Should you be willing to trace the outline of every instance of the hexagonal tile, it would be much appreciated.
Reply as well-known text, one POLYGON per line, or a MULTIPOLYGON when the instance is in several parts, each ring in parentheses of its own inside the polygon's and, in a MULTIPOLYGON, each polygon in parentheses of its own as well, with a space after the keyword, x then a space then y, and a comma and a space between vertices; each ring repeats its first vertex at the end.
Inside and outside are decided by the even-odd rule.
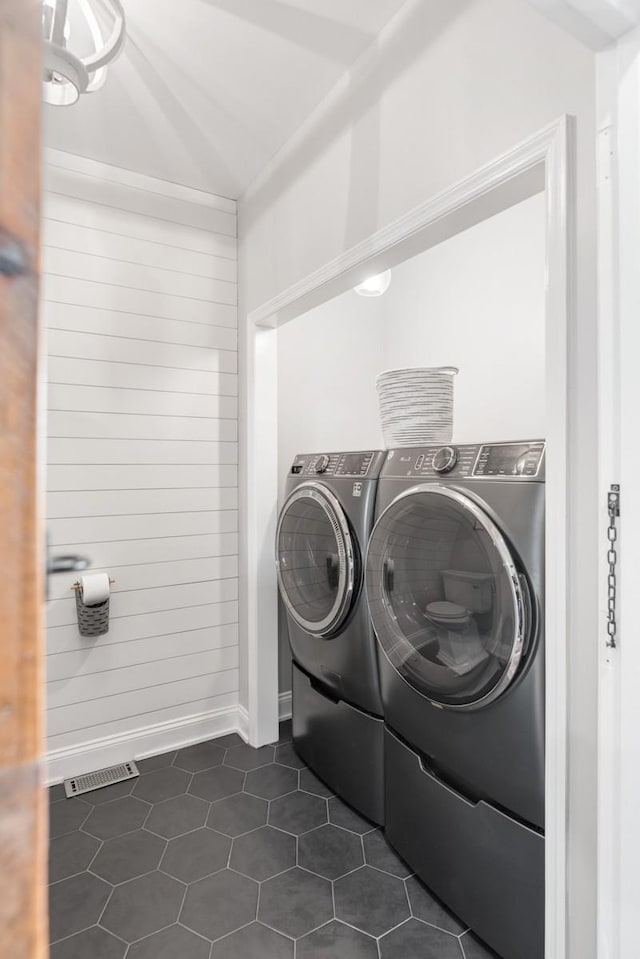
POLYGON ((349 959, 378 959, 377 941, 363 933, 334 920, 298 940, 296 944, 296 959, 327 959, 327 957, 349 957, 349 959))
POLYGON ((318 797, 305 793, 295 792, 272 801, 269 811, 269 824, 296 835, 302 834, 327 822, 327 812, 326 801, 318 797))
POLYGON ((49 832, 50 838, 56 838, 79 829, 91 811, 91 807, 78 797, 55 802, 49 806, 49 832))
POLYGON ((127 941, 133 942, 151 934, 176 921, 184 895, 184 885, 163 873, 157 871, 122 884, 115 889, 101 920, 101 925, 127 941))
POLYGON ((48 788, 48 799, 49 803, 53 803, 61 801, 67 797, 63 783, 59 783, 48 788))
POLYGON ((80 831, 76 831, 52 840, 49 847, 49 882, 55 882, 74 875, 83 871, 89 866, 100 846, 100 841, 80 831))
POLYGON ((363 841, 365 857, 367 864, 403 879, 413 875, 413 870, 398 855, 388 842, 382 830, 376 830, 364 836, 363 841))
POLYGON ((189 886, 180 916, 180 922, 196 932, 210 939, 218 939, 255 920, 258 896, 258 884, 252 880, 229 870, 224 870, 189 886))
POLYGON ((317 795, 323 798, 330 798, 334 796, 335 792, 309 769, 305 768, 300 771, 300 777, 299 788, 304 791, 317 795))
POLYGON ((129 947, 128 959, 209 959, 211 943, 179 925, 172 925, 163 930, 137 942, 129 947))
POLYGON ((244 788, 245 792, 267 799, 273 799, 298 789, 298 771, 288 767, 274 763, 247 773, 244 788))
POLYGON ((294 951, 294 942, 278 933, 256 922, 243 928, 216 942, 213 947, 212 954, 212 959, 257 959, 293 959, 294 951))
POLYGON ((245 743, 228 749, 224 761, 226 765, 245 771, 252 770, 273 762, 274 754, 275 751, 273 746, 266 746, 256 749, 245 743))
POLYGON ((267 820, 268 805, 266 801, 247 794, 243 793, 213 803, 211 807, 207 822, 208 826, 232 837, 241 835, 266 824, 267 820))
POLYGON ((454 935, 461 935, 468 927, 452 913, 421 883, 417 877, 413 876, 406 881, 406 887, 413 916, 454 935))
POLYGON ((106 840, 141 828, 150 810, 149 805, 133 797, 129 796, 94 808, 87 820, 82 826, 85 831, 98 838, 106 840))
POLYGON ((289 766, 296 769, 302 769, 306 767, 306 763, 296 752, 292 743, 290 742, 278 746, 276 749, 275 761, 283 765, 289 766))
POLYGON ((201 742, 180 750, 174 760, 173 765, 177 767, 192 773, 197 772, 220 765, 224 759, 226 749, 214 741, 201 742))
POLYGON ((83 794, 83 801, 95 806, 103 804, 130 794, 135 784, 135 779, 130 779, 121 782, 95 789, 83 794))
POLYGON ((50 959, 123 959, 127 948, 126 944, 98 926, 94 926, 53 945, 49 952, 50 959))
POLYGON ((296 841, 295 837, 268 826, 259 829, 238 838, 234 839, 229 863, 230 867, 258 881, 262 881, 295 866, 296 862, 296 841))
POLYGON ((140 760, 136 760, 136 764, 138 769, 141 774, 145 774, 152 771, 172 765, 174 759, 176 755, 176 750, 170 752, 148 757, 140 760))
POLYGON ((92 865, 92 871, 107 881, 115 885, 145 874, 156 868, 159 863, 165 848, 166 841, 142 829, 105 842, 92 865))
POLYGON ((499 959, 499 956, 472 934, 469 932, 462 936, 460 940, 463 946, 466 959, 499 959))
POLYGON ((226 749, 243 744, 244 740, 236 733, 231 733, 215 739, 217 745, 226 749))
POLYGON ((241 791, 244 783, 244 773, 239 770, 225 766, 220 766, 194 774, 188 793, 211 802, 230 796, 241 791))
POLYGON ((201 828, 170 841, 159 868, 187 884, 201 879, 227 866, 231 845, 231 840, 208 828, 201 828))
POLYGON ((404 883, 400 880, 366 865, 356 871, 336 881, 334 887, 336 917, 368 934, 379 937, 409 917, 410 913, 404 883))
POLYGON ((145 824, 145 828, 166 838, 171 839, 204 825, 209 811, 209 804, 194 796, 184 794, 154 805, 145 824))
POLYGON ((84 872, 76 876, 62 880, 49 886, 50 930, 50 941, 54 942, 67 937, 97 923, 112 890, 111 886, 89 873, 84 872))
POLYGON ((405 959, 409 956, 437 957, 437 959, 462 959, 462 955, 459 940, 452 936, 412 918, 380 939, 380 952, 382 959, 405 959))
POLYGON ((150 803, 156 803, 168 799, 186 792, 191 780, 191 774, 171 766, 148 773, 138 779, 134 788, 133 795, 150 803))
POLYGON ((301 936, 334 917, 330 882, 296 867, 263 883, 261 889, 258 919, 267 925, 287 935, 294 937, 301 936))
POLYGON ((329 821, 340 827, 361 835, 368 833, 376 828, 374 824, 358 814, 357 812, 336 797, 328 800, 329 821))
POLYGON ((360 838, 355 835, 331 824, 327 824, 309 832, 299 838, 298 862, 300 866, 332 881, 363 865, 364 860, 360 838))

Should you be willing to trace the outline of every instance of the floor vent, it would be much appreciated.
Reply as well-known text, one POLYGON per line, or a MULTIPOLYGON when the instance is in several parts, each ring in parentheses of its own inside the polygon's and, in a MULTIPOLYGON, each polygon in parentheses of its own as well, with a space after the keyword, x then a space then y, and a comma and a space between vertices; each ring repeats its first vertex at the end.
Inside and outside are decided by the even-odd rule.
POLYGON ((139 776, 138 770, 134 761, 124 763, 103 769, 80 776, 64 780, 64 785, 67 798, 75 796, 139 776))

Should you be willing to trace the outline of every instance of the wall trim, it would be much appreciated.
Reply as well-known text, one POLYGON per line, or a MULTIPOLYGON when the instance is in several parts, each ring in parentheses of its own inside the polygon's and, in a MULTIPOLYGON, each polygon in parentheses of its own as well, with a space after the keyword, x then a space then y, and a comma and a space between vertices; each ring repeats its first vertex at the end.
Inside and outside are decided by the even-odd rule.
POLYGON ((277 335, 273 332, 278 326, 341 293, 371 272, 379 272, 544 189, 547 213, 547 278, 545 304, 547 349, 547 409, 553 411, 548 424, 546 559, 546 709, 547 731, 546 770, 547 821, 546 838, 546 955, 560 958, 567 954, 568 782, 567 703, 567 641, 569 626, 568 558, 573 477, 567 472, 570 412, 573 401, 568 389, 568 344, 578 338, 575 298, 575 132, 573 118, 563 116, 455 185, 433 197, 249 313, 245 324, 246 360, 243 459, 246 466, 242 496, 245 521, 241 533, 242 582, 244 586, 249 728, 249 741, 256 747, 272 741, 278 720, 277 629, 277 588, 273 550, 277 512, 277 335))
POLYGON ((44 164, 88 176, 96 177, 120 185, 166 196, 218 210, 236 216, 237 201, 180 184, 122 168, 86 157, 45 146, 43 153, 44 164))
MULTIPOLYGON (((462 226, 455 216, 466 211, 464 229, 469 227, 469 207, 490 195, 495 204, 495 190, 501 190, 503 207, 520 201, 543 190, 545 185, 541 167, 549 141, 555 134, 558 124, 552 124, 450 188, 429 199, 371 235, 251 312, 249 318, 251 324, 260 327, 276 327, 364 280, 377 265, 376 258, 384 256, 385 269, 406 259, 411 253, 412 241, 416 241, 420 252, 461 231, 462 226), (434 232, 433 240, 425 247, 422 237, 426 229, 441 224, 441 230, 434 232), (336 279, 342 281, 337 292, 331 288, 336 279), (306 303, 312 296, 314 302, 306 303)), ((480 203, 472 221, 477 222, 487 218, 488 210, 480 203)))
POLYGON ((44 761, 46 769, 45 778, 46 785, 51 785, 69 777, 96 770, 132 759, 140 759, 236 732, 246 741, 248 721, 246 711, 241 707, 234 705, 181 718, 149 725, 111 736, 51 751, 44 761))
POLYGON ((249 714, 246 708, 242 705, 238 705, 237 710, 237 728, 236 730, 241 737, 245 742, 249 742, 249 714))

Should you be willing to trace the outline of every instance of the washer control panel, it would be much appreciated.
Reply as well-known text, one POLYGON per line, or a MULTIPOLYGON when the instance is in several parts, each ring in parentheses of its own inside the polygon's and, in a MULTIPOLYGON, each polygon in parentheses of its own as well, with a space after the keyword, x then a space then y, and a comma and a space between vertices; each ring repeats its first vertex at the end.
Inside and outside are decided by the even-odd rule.
POLYGON ((537 477, 540 468, 544 451, 544 444, 541 442, 481 445, 473 473, 474 476, 485 477, 537 477))
POLYGON ((306 455, 302 454, 296 456, 290 470, 291 474, 312 475, 320 475, 340 477, 366 477, 369 472, 375 457, 381 456, 372 451, 359 452, 327 453, 306 455))
POLYGON ((516 480, 544 479, 544 440, 528 441, 477 445, 445 446, 389 450, 382 475, 400 478, 429 478, 434 479, 493 478, 516 480))

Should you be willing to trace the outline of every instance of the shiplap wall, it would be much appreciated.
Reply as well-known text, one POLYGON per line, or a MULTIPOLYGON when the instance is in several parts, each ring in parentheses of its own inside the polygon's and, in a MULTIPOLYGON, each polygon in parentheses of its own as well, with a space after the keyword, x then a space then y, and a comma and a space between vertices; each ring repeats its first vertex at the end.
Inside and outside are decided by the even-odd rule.
POLYGON ((70 574, 52 577, 47 613, 47 735, 52 779, 107 762, 196 738, 224 717, 223 726, 235 726, 238 682, 236 203, 54 151, 46 151, 42 263, 42 315, 47 337, 48 405, 47 521, 51 554, 86 553, 93 571, 106 571, 114 578, 110 633, 95 640, 79 637, 70 574))

